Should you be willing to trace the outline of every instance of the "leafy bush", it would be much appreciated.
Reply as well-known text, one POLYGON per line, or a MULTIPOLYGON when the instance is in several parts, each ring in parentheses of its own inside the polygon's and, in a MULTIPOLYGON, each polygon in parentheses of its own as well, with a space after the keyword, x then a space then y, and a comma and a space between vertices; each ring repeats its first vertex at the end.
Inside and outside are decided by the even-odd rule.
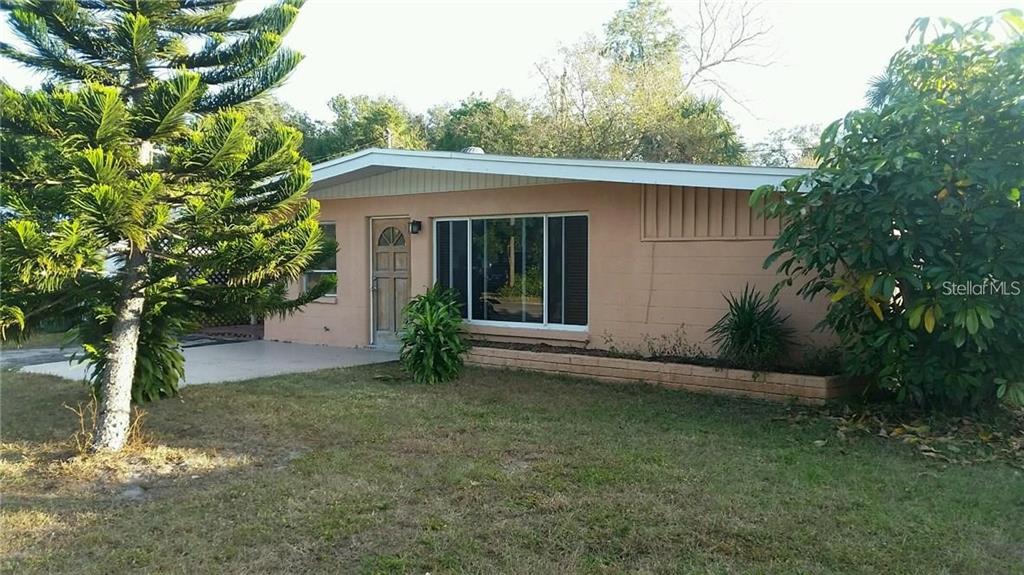
POLYGON ((935 38, 925 42, 931 23, 919 19, 911 31, 922 39, 895 55, 886 73, 874 83, 872 107, 852 112, 825 130, 817 152, 821 165, 810 174, 784 182, 782 188, 764 187, 752 194, 751 203, 767 200, 766 215, 787 221, 766 267, 777 261, 788 282, 800 281, 799 293, 809 299, 820 295, 832 299, 826 321, 839 338, 847 374, 869 378, 907 402, 925 407, 967 410, 1005 398, 1012 401, 1024 400, 1024 293, 1020 292, 1024 278, 1024 211, 1020 202, 1024 180, 1024 124, 1021 104, 1024 100, 1024 19, 1019 11, 1005 11, 998 26, 991 17, 963 25, 943 21, 935 38))
MULTIPOLYGON (((166 293, 149 293, 141 321, 131 395, 133 403, 140 404, 178 395, 179 382, 184 376, 184 358, 179 339, 199 326, 189 318, 191 305, 183 295, 166 293)), ((101 396, 103 375, 107 365, 107 355, 114 316, 113 310, 108 307, 98 308, 95 315, 81 324, 77 334, 83 348, 83 359, 90 362, 90 381, 95 397, 101 396)))
POLYGON ((777 302, 747 285, 739 298, 731 294, 724 296, 730 309, 709 331, 712 340, 719 348, 719 355, 725 360, 744 367, 756 369, 776 367, 781 363, 793 341, 793 331, 784 325, 789 316, 782 317, 778 310, 777 302))
POLYGON ((463 364, 462 355, 468 348, 461 336, 460 329, 462 320, 456 294, 438 284, 423 294, 412 298, 404 310, 405 318, 401 339, 402 343, 401 360, 403 366, 417 382, 432 384, 448 381, 458 376, 463 364))
POLYGON ((842 369, 842 351, 838 346, 833 345, 825 347, 812 347, 804 349, 797 364, 796 371, 803 373, 818 375, 835 375, 841 373, 842 369))

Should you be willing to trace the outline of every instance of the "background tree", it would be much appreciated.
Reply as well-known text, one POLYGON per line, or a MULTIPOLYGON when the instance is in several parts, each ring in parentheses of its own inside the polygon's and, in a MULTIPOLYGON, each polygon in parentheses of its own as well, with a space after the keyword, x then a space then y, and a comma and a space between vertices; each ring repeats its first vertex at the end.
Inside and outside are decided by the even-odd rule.
POLYGON ((427 148, 424 120, 410 111, 394 97, 370 97, 362 94, 350 98, 339 94, 330 100, 329 105, 336 118, 328 123, 317 122, 300 116, 296 125, 305 133, 304 154, 314 162, 371 147, 421 150, 427 148))
MULTIPOLYGON (((741 140, 717 99, 703 97, 687 90, 695 76, 708 73, 715 67, 742 60, 743 42, 738 42, 719 63, 694 63, 689 76, 684 72, 689 64, 683 30, 675 26, 665 5, 659 0, 633 1, 606 25, 603 38, 588 36, 575 45, 563 49, 559 59, 539 64, 538 69, 545 85, 545 91, 535 114, 534 139, 543 155, 610 159, 707 163, 743 163, 745 159, 741 140)), ((709 35, 712 23, 700 28, 709 35)), ((723 19, 712 25, 727 25, 723 19)))
POLYGON ((765 56, 767 49, 761 42, 771 33, 771 28, 763 16, 760 4, 756 2, 733 2, 714 0, 699 0, 696 4, 696 14, 690 17, 691 24, 683 31, 680 50, 684 68, 684 88, 688 90, 703 85, 708 85, 716 89, 718 93, 735 101, 740 100, 717 74, 723 67, 738 65, 757 66, 767 65, 768 61, 765 56))
POLYGON ((208 311, 242 310, 256 314, 285 313, 320 295, 330 285, 288 300, 284 287, 326 251, 316 218, 319 205, 306 197, 311 167, 298 154, 301 135, 273 120, 254 121, 254 108, 243 106, 281 82, 301 58, 280 45, 302 2, 285 0, 248 17, 232 17, 234 2, 61 2, 4 0, 11 25, 22 41, 20 45, 0 44, 0 54, 47 74, 53 83, 40 90, 21 93, 2 84, 2 202, 8 212, 0 231, 4 300, 0 320, 4 339, 25 337, 42 322, 59 316, 76 321, 100 400, 94 449, 119 450, 125 443, 131 403, 175 394, 183 363, 177 339, 208 311))
POLYGON ((751 146, 749 152, 749 159, 752 165, 782 167, 797 167, 812 168, 817 166, 817 161, 814 154, 819 142, 822 130, 821 126, 814 124, 807 124, 793 127, 773 130, 760 142, 751 146))
POLYGON ((649 63, 677 59, 683 41, 682 32, 673 22, 669 8, 660 0, 630 0, 626 9, 619 10, 604 27, 604 40, 602 54, 616 62, 629 65, 644 65, 649 63))
POLYGON ((509 155, 530 155, 535 153, 533 140, 530 136, 532 127, 529 107, 527 103, 517 100, 506 92, 499 92, 492 100, 472 95, 455 107, 438 106, 429 111, 427 125, 428 144, 431 149, 439 150, 458 151, 470 146, 479 146, 489 153, 509 155))
POLYGON ((697 85, 708 85, 723 96, 736 99, 714 75, 724 66, 759 63, 753 53, 769 30, 759 15, 757 4, 738 5, 701 0, 689 26, 676 26, 668 6, 661 0, 632 0, 606 24, 600 37, 591 35, 562 50, 556 58, 537 64, 543 84, 536 99, 519 100, 504 92, 490 99, 472 95, 455 106, 436 106, 428 112, 426 122, 393 98, 337 97, 330 102, 336 118, 330 122, 317 122, 301 114, 287 119, 305 134, 304 153, 314 162, 370 147, 457 150, 476 145, 491 153, 521 155, 710 163, 745 163, 744 146, 717 95, 710 97, 695 92, 697 85))
POLYGON ((1001 397, 1024 405, 1024 281, 1024 211, 1021 204, 1024 172, 1024 24, 1021 11, 1004 11, 998 19, 983 18, 966 25, 943 21, 935 28, 928 19, 919 19, 910 32, 919 39, 894 56, 885 74, 886 88, 875 106, 852 112, 826 129, 817 153, 822 163, 811 175, 787 181, 778 196, 772 188, 759 189, 751 201, 767 197, 769 214, 789 222, 778 239, 775 252, 767 265, 776 260, 804 297, 829 296, 832 300, 826 321, 839 338, 850 375, 871 378, 906 401, 925 406, 962 410, 988 404, 1001 397))
POLYGON ((671 108, 665 124, 641 137, 637 155, 640 160, 656 162, 680 162, 700 164, 743 164, 748 161, 746 149, 735 127, 723 109, 719 99, 684 96, 679 103, 671 108))

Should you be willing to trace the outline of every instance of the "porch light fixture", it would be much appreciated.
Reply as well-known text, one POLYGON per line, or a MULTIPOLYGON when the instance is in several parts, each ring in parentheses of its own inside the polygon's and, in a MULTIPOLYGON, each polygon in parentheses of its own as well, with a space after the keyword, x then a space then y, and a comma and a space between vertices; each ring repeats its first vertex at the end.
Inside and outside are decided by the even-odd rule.
POLYGON ((421 230, 422 226, 422 222, 419 220, 410 220, 409 225, 409 230, 411 234, 418 234, 421 230))

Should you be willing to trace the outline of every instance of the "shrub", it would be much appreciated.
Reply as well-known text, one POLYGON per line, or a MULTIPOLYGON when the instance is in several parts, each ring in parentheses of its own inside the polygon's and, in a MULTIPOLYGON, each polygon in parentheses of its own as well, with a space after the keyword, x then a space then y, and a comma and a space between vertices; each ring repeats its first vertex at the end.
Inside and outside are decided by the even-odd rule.
POLYGON ((756 369, 776 367, 781 363, 793 341, 793 331, 784 324, 788 316, 783 317, 778 310, 777 302, 747 285, 739 298, 731 294, 725 296, 729 310, 709 331, 712 340, 719 348, 720 358, 739 366, 756 369))
POLYGON ((451 380, 458 376, 463 364, 462 354, 468 349, 460 333, 461 323, 460 307, 455 293, 437 284, 423 294, 412 298, 404 310, 405 317, 401 339, 402 343, 401 360, 403 367, 419 383, 435 384, 451 380))
MULTIPOLYGON (((179 339, 196 329, 199 325, 189 319, 191 302, 181 294, 163 293, 153 290, 147 293, 148 298, 142 314, 136 356, 135 368, 131 391, 132 402, 140 404, 178 395, 179 383, 184 376, 184 357, 179 339)), ((97 307, 93 316, 84 319, 78 328, 77 334, 82 346, 82 352, 75 354, 74 358, 91 362, 89 376, 94 396, 100 397, 103 390, 102 379, 106 369, 114 311, 109 307, 97 307)))
POLYGON ((840 347, 833 345, 825 347, 812 347, 806 348, 802 351, 801 356, 794 367, 793 371, 809 374, 830 376, 839 374, 842 370, 842 353, 840 347))
POLYGON ((1019 11, 1005 11, 999 24, 989 17, 963 26, 943 21, 936 37, 924 42, 931 25, 927 19, 917 21, 911 32, 923 38, 895 55, 884 76, 874 83, 871 107, 852 112, 825 130, 817 154, 821 165, 810 174, 785 181, 781 188, 761 187, 751 197, 752 206, 766 199, 766 215, 787 222, 765 267, 777 262, 788 283, 798 282, 798 293, 809 299, 819 296, 832 300, 826 321, 839 338, 847 375, 868 378, 906 402, 924 407, 968 411, 1002 398, 1011 402, 1024 402, 1024 297, 1020 290, 1024 272, 1024 210, 1020 201, 1024 182, 1024 124, 1021 104, 1024 100, 1024 19, 1019 11), (1003 40, 995 36, 998 30, 1010 30, 1003 40))

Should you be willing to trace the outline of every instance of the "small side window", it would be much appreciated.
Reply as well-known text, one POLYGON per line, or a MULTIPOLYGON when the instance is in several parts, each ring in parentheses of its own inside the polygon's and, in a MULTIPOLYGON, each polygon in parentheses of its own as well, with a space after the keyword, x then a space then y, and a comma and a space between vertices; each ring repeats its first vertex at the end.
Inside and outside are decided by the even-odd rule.
MULTIPOLYGON (((316 264, 317 268, 309 270, 304 274, 304 289, 307 290, 314 286, 325 277, 337 275, 337 254, 334 255, 316 264)), ((320 226, 326 238, 332 240, 336 240, 336 224, 328 222, 322 222, 320 226)), ((337 288, 333 292, 324 295, 333 297, 337 295, 337 288)))

